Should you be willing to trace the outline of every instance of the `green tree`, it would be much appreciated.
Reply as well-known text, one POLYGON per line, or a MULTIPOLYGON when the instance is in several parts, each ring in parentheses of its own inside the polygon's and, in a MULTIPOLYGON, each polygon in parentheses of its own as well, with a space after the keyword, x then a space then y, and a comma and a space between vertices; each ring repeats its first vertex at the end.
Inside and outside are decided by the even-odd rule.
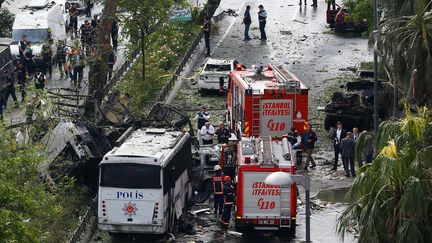
POLYGON ((5 8, 1 8, 0 6, 0 37, 11 37, 11 32, 14 19, 14 15, 8 10, 5 8))
POLYGON ((157 24, 162 24, 167 21, 169 10, 173 3, 173 0, 120 0, 119 5, 130 13, 122 18, 124 25, 124 32, 130 39, 131 46, 129 46, 129 50, 135 50, 140 46, 142 61, 142 80, 146 81, 146 76, 145 69, 146 71, 145 48, 146 44, 145 41, 146 35, 154 29, 157 24))
POLYGON ((388 242, 432 242, 432 127, 432 116, 429 110, 423 108, 418 110, 416 117, 408 111, 406 117, 401 120, 384 122, 380 126, 376 142, 379 153, 372 165, 362 166, 347 196, 351 203, 344 211, 338 220, 338 230, 342 237, 352 222, 356 224, 360 232, 359 243, 388 242))
MULTIPOLYGON (((430 67, 432 66, 432 21, 431 2, 424 0, 415 0, 413 6, 413 14, 406 16, 398 17, 393 20, 389 19, 384 20, 380 27, 383 37, 380 45, 385 61, 392 62, 393 70, 397 79, 401 80, 401 86, 405 91, 409 91, 408 95, 414 94, 414 98, 417 105, 431 105, 432 90, 431 86, 432 82, 432 71, 430 67), (414 77, 411 76, 414 70, 416 70, 414 77)), ((408 12, 412 5, 406 5, 404 12, 408 12)))

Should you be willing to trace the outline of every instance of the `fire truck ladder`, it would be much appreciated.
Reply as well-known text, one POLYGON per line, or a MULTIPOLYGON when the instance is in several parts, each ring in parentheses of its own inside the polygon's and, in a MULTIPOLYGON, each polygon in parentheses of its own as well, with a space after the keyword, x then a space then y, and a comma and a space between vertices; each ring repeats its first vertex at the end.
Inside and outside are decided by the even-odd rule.
POLYGON ((277 66, 273 64, 272 63, 273 73, 274 75, 277 80, 283 84, 287 85, 288 88, 294 90, 294 102, 293 106, 294 108, 296 107, 297 93, 301 92, 301 88, 300 81, 295 79, 290 78, 291 76, 287 70, 282 66, 277 66))
POLYGON ((264 136, 266 137, 262 137, 262 154, 263 164, 267 164, 268 165, 272 163, 273 159, 272 160, 273 155, 272 144, 271 146, 272 141, 270 136, 264 136))
POLYGON ((284 185, 286 186, 281 186, 280 191, 280 216, 281 214, 280 227, 282 228, 286 227, 290 227, 290 217, 291 191, 290 185, 284 185), (283 221, 288 221, 287 225, 283 223, 283 221))
POLYGON ((260 97, 251 96, 253 97, 252 104, 252 133, 250 134, 259 134, 260 132, 260 97))

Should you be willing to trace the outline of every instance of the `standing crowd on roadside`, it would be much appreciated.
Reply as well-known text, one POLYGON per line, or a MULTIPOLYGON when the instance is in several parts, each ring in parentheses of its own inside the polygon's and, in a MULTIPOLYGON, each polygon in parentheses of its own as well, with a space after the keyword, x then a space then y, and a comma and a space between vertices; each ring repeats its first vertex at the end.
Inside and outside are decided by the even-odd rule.
MULTIPOLYGON (((33 110, 33 108, 39 106, 32 103, 42 100, 40 97, 43 90, 47 87, 48 81, 52 79, 53 73, 53 67, 58 70, 61 79, 66 78, 70 79, 71 86, 81 87, 84 75, 84 69, 87 63, 87 58, 95 55, 98 35, 98 26, 100 22, 98 15, 94 15, 92 19, 85 19, 83 24, 78 29, 78 20, 79 12, 73 4, 68 10, 69 20, 68 33, 72 40, 79 37, 81 44, 80 46, 71 46, 66 44, 64 40, 56 40, 56 48, 52 50, 52 44, 49 37, 47 42, 42 45, 41 57, 36 57, 33 53, 32 44, 26 35, 22 36, 18 44, 19 55, 14 62, 14 69, 2 71, 0 78, 0 119, 3 119, 3 111, 8 108, 7 104, 10 96, 13 100, 16 108, 21 103, 26 103, 27 110, 33 110), (26 100, 27 91, 31 82, 34 87, 35 91, 31 98, 26 100), (16 93, 17 89, 21 96, 19 101, 16 93)), ((114 65, 116 61, 116 57, 115 52, 118 46, 118 34, 119 30, 117 17, 113 22, 111 34, 112 46, 110 46, 106 62, 108 69, 107 80, 111 79, 114 65)), ((86 1, 85 17, 91 17, 92 1, 86 1)), ((32 112, 27 112, 27 120, 31 120, 32 112)), ((47 29, 47 36, 52 36, 51 29, 47 29)))

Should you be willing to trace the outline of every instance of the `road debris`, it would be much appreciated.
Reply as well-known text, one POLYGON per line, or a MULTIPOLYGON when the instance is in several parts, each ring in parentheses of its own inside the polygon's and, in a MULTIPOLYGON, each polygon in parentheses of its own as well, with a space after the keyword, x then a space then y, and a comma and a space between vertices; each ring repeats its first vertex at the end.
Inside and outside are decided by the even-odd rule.
POLYGON ((227 234, 232 235, 239 237, 242 237, 243 233, 238 232, 234 231, 227 231, 227 234))
POLYGON ((201 209, 193 211, 189 211, 192 215, 196 215, 196 214, 208 211, 210 211, 210 208, 203 208, 205 209, 201 209))
POLYGON ((298 20, 294 19, 293 21, 304 24, 308 24, 309 23, 298 20))
POLYGON ((288 30, 289 31, 284 30, 280 30, 280 34, 285 35, 292 35, 292 32, 288 30))

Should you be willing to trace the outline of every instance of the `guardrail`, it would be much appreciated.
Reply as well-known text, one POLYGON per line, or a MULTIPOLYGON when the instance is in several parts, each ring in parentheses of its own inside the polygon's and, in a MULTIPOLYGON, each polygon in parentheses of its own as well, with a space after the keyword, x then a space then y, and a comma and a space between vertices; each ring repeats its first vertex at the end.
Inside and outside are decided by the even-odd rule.
POLYGON ((82 237, 85 233, 93 215, 97 208, 97 194, 96 197, 92 199, 92 201, 88 207, 85 213, 81 218, 77 228, 76 228, 71 237, 68 241, 68 243, 75 243, 80 242, 80 241, 82 237))

